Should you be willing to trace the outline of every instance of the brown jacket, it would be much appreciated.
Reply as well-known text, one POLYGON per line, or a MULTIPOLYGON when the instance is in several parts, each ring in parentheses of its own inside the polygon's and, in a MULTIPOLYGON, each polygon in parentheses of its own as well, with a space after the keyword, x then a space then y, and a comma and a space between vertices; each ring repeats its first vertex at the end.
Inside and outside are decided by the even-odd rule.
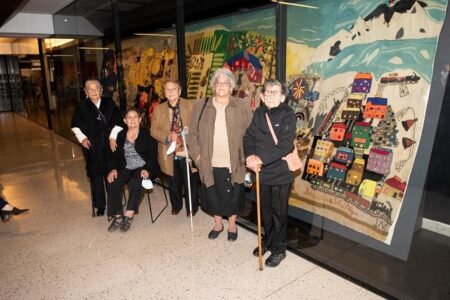
MULTIPOLYGON (((170 176, 173 176, 173 162, 174 154, 166 155, 167 150, 171 143, 166 143, 166 139, 170 133, 170 119, 168 101, 157 106, 153 112, 152 119, 152 123, 150 131, 152 137, 158 141, 158 162, 163 173, 170 176)), ((184 127, 189 127, 189 119, 193 105, 193 101, 180 98, 180 110, 182 122, 184 127)))
MULTIPOLYGON (((211 98, 207 103, 203 112, 200 122, 198 122, 200 113, 206 99, 201 99, 196 101, 192 110, 191 119, 191 124, 187 140, 191 158, 195 161, 200 174, 201 181, 208 187, 214 185, 214 180, 212 168, 213 141, 214 137, 216 111, 211 98)), ((252 116, 252 112, 249 105, 243 100, 232 97, 225 111, 230 154, 232 179, 233 183, 243 183, 246 171, 243 147, 243 137, 247 128, 251 122, 252 116)))

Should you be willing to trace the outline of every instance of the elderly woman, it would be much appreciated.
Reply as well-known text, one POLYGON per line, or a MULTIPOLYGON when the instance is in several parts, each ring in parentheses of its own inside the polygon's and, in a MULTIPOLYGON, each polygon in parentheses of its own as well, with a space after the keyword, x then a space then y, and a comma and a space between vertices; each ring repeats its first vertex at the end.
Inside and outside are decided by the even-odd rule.
POLYGON ((92 199, 93 204, 97 209, 96 216, 103 216, 106 202, 105 193, 106 158, 109 146, 115 149, 115 141, 118 133, 122 128, 120 113, 113 101, 109 98, 102 98, 102 88, 98 80, 87 80, 85 86, 86 100, 81 101, 77 107, 72 118, 71 126, 72 130, 83 149, 83 154, 85 158, 87 175, 90 178, 92 199))
POLYGON ((109 172, 107 177, 108 203, 108 216, 114 217, 108 229, 111 232, 119 229, 124 232, 128 231, 134 218, 134 214, 138 209, 143 190, 142 185, 142 178, 150 178, 151 175, 156 175, 158 171, 158 167, 156 161, 156 154, 152 145, 151 138, 147 130, 140 130, 141 117, 135 109, 129 109, 125 116, 124 121, 128 129, 120 132, 117 137, 117 147, 115 152, 110 151, 108 158, 108 168, 109 172), (129 196, 125 215, 123 214, 122 201, 122 192, 123 186, 128 183, 129 196))
POLYGON ((202 207, 205 211, 214 216, 215 225, 208 235, 209 239, 216 239, 224 228, 222 221, 223 216, 228 216, 228 241, 235 241, 238 236, 236 221, 237 215, 243 207, 245 194, 243 185, 246 170, 243 148, 243 137, 246 129, 251 122, 252 114, 249 104, 232 96, 232 92, 235 86, 235 77, 229 70, 223 68, 217 70, 214 74, 211 81, 211 87, 213 91, 213 97, 200 100, 195 103, 191 114, 190 125, 190 130, 187 141, 191 157, 194 161, 199 171, 201 182, 201 196, 202 207))
MULTIPOLYGON (((255 112, 251 123, 244 136, 244 145, 247 167, 255 171, 260 168, 261 188, 261 210, 264 223, 265 235, 263 242, 263 255, 268 249, 271 253, 264 264, 269 267, 276 267, 286 257, 287 237, 287 216, 289 192, 294 179, 293 173, 289 170, 286 161, 281 159, 293 150, 296 128, 296 120, 294 112, 288 105, 284 103, 285 97, 284 90, 281 83, 276 80, 267 80, 264 85, 261 98, 265 105, 257 108, 255 112)), ((258 257, 258 247, 252 253, 258 257)))

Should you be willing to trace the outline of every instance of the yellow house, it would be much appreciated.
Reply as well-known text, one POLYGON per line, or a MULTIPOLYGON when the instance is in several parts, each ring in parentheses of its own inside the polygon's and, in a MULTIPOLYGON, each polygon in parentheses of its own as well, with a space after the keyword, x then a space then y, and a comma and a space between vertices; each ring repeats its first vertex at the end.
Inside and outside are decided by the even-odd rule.
POLYGON ((364 196, 368 198, 372 198, 374 197, 376 192, 377 182, 372 180, 366 179, 364 179, 360 186, 358 191, 359 195, 364 196))
POLYGON ((324 160, 329 158, 332 156, 334 149, 334 145, 333 143, 328 141, 318 140, 315 148, 314 155, 313 155, 315 159, 322 160, 324 160))

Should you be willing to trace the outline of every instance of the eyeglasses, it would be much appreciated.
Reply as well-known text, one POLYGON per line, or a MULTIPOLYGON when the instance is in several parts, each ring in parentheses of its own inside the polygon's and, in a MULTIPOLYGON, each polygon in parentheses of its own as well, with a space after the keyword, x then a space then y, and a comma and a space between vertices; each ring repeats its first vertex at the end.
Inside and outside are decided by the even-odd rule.
POLYGON ((215 84, 217 86, 229 86, 230 84, 230 82, 220 82, 216 81, 215 84))
POLYGON ((270 91, 271 90, 266 90, 264 93, 265 96, 277 96, 281 95, 281 91, 280 90, 276 90, 270 91))

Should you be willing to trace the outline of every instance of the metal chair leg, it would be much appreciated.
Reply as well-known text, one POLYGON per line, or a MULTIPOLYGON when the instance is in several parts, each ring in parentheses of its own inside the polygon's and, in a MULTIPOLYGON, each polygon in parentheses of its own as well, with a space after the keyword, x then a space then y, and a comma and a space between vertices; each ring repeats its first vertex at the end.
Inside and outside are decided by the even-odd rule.
MULTIPOLYGON (((149 207, 151 218, 152 223, 155 223, 156 221, 168 206, 168 201, 166 195, 165 196, 166 203, 165 205, 156 217, 156 218, 153 217, 152 206, 151 207, 150 191, 148 190, 146 190, 147 196, 149 207)), ((165 195, 165 191, 163 187, 164 193, 165 195)))

